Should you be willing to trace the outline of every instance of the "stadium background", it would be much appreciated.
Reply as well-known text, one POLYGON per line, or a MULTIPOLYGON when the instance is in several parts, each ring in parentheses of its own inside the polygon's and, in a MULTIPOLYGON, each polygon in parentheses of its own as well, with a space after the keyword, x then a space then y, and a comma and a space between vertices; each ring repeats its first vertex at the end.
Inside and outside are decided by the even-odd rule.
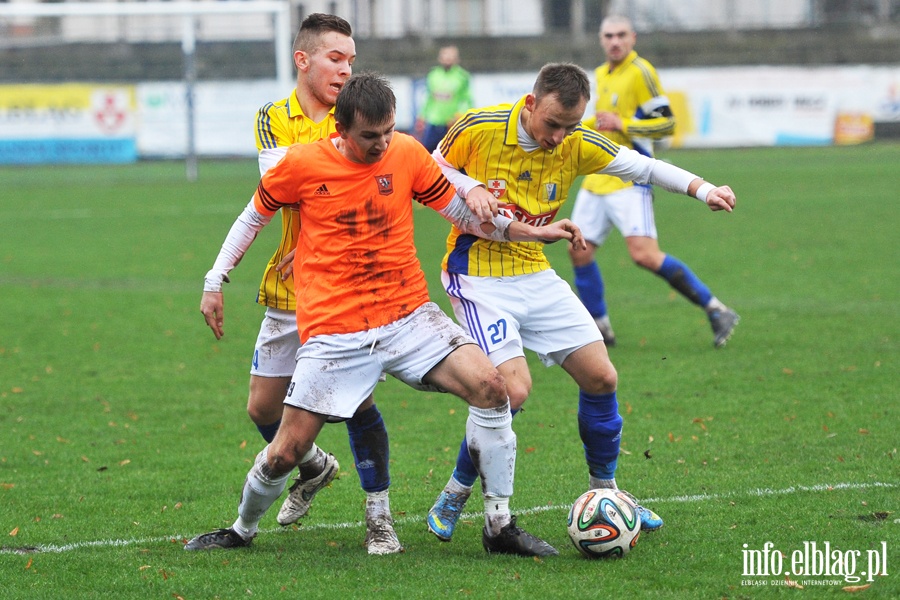
MULTIPOLYGON (((442 44, 459 45, 463 66, 472 72, 476 104, 484 105, 510 100, 527 91, 536 71, 548 60, 574 61, 590 71, 602 60, 596 32, 601 15, 612 10, 632 17, 639 32, 638 51, 659 68, 680 121, 674 146, 822 145, 900 136, 900 0, 789 0, 740 3, 729 0, 567 0, 477 0, 281 1, 237 3, 283 6, 291 37, 304 15, 317 10, 345 15, 354 26, 359 57, 355 69, 379 71, 392 78, 398 98, 398 129, 410 129, 422 94, 423 79, 442 44)), ((188 55, 183 15, 87 16, 86 7, 103 5, 93 2, 43 4, 34 0, 0 1, 0 164, 63 162, 128 162, 141 158, 200 156, 254 156, 251 121, 255 108, 272 98, 284 96, 293 85, 293 72, 284 70, 284 51, 277 44, 278 23, 270 14, 200 15, 190 22, 192 52, 188 55), (34 6, 70 8, 66 16, 29 16, 25 11, 34 6)), ((124 2, 113 4, 167 7, 183 3, 161 2, 124 2)), ((183 4, 224 6, 232 2, 183 4)))

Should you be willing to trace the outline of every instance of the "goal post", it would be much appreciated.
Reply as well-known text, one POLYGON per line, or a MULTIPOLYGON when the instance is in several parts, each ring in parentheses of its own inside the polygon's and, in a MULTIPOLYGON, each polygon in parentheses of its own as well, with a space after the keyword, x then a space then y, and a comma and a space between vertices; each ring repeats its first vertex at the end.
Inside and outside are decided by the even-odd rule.
MULTIPOLYGON (((271 41, 274 49, 275 81, 279 89, 291 89, 294 84, 294 69, 292 55, 291 3, 276 0, 218 1, 203 0, 198 2, 126 2, 33 3, 29 2, 0 3, 0 46, 6 48, 43 46, 47 47, 83 44, 166 42, 172 44, 180 41, 183 69, 180 78, 184 86, 187 134, 184 151, 187 161, 187 177, 192 180, 196 177, 197 151, 195 144, 194 86, 196 78, 195 50, 199 41, 210 41, 225 44, 244 41, 271 41)), ((10 100, 5 106, 3 98, 12 96, 0 88, 0 113, 21 109, 22 100, 10 100)), ((22 90, 27 87, 8 77, 0 85, 8 83, 22 90)), ((23 103, 37 106, 42 100, 28 99, 23 103)), ((84 143, 84 131, 78 131, 78 143, 84 143)), ((55 149, 44 153, 49 157, 60 155, 55 149)), ((72 82, 60 74, 58 83, 72 82)), ((51 102, 50 111, 60 109, 51 102)), ((29 140, 18 139, 19 147, 29 140)), ((170 80, 177 81, 179 76, 176 72, 170 80)))

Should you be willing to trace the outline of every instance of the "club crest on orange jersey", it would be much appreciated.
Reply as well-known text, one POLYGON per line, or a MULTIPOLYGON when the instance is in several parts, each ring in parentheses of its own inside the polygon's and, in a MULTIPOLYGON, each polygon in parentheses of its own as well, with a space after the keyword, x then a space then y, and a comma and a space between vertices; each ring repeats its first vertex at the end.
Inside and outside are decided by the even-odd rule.
POLYGON ((378 186, 378 190, 380 195, 389 195, 393 193, 392 174, 381 175, 375 176, 376 181, 378 186))
POLYGON ((487 189, 493 194, 496 199, 500 199, 505 195, 506 191, 506 180, 501 180, 493 179, 487 181, 487 189))

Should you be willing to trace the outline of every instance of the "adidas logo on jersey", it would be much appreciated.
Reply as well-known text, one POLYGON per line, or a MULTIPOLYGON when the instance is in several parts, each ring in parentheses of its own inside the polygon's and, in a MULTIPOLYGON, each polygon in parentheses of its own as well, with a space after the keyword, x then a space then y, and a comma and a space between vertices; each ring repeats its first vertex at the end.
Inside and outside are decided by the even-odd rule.
POLYGON ((520 181, 532 181, 532 177, 529 170, 528 172, 527 170, 518 175, 517 180, 520 181))
POLYGON ((323 184, 318 188, 317 188, 314 194, 317 196, 330 196, 330 192, 325 184, 323 184))

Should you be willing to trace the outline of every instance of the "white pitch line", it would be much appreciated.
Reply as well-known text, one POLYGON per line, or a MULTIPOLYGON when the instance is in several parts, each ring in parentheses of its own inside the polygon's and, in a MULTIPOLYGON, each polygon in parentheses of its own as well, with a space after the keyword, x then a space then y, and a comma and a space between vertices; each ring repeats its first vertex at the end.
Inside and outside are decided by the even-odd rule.
MULTIPOLYGON (((899 485, 894 483, 872 482, 874 483, 856 483, 820 484, 809 486, 798 485, 782 489, 758 488, 745 491, 716 494, 705 494, 642 499, 642 503, 652 504, 671 503, 688 503, 742 497, 766 497, 804 493, 809 493, 876 488, 895 488, 899 485)), ((160 543, 185 539, 189 536, 178 535, 174 536, 101 540, 78 542, 62 545, 41 545, 15 548, 6 546, 0 547, 0 554, 62 553, 87 548, 121 547, 134 545, 160 543)), ((303 526, 300 530, 329 530, 365 527, 364 520, 355 522, 325 523, 303 526)), ((513 511, 517 514, 531 514, 561 510, 569 510, 569 505, 546 505, 513 511)), ((424 516, 407 516, 395 519, 395 525, 423 522, 424 516)), ((293 528, 279 527, 259 530, 261 534, 294 532, 293 528)), ((481 513, 464 513, 461 518, 473 519, 481 517, 481 513)))

